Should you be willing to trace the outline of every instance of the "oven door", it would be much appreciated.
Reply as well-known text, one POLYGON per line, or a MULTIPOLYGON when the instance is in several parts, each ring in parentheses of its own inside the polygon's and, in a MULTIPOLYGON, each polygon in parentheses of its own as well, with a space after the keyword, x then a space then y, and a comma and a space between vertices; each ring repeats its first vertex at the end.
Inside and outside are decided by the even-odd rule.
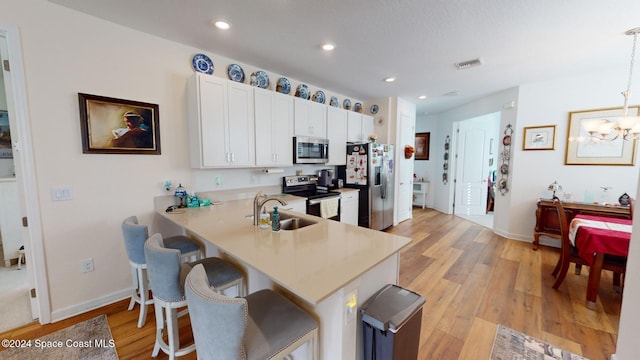
POLYGON ((320 198, 310 199, 307 200, 307 214, 329 219, 332 220, 340 221, 340 206, 341 196, 329 196, 320 198))

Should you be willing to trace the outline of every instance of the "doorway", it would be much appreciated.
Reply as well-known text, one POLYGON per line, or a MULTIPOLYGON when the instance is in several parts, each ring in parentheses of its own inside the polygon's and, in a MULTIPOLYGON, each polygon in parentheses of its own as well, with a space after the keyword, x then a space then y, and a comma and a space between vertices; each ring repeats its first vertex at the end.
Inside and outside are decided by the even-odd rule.
MULTIPOLYGON (((9 253, 9 262, 0 266, 9 265, 10 271, 21 273, 23 278, 16 280, 16 287, 26 287, 26 301, 17 301, 6 306, 14 310, 13 306, 29 307, 27 323, 39 318, 41 324, 50 323, 51 319, 42 234, 33 155, 27 100, 26 83, 23 66, 19 32, 15 26, 0 23, 0 66, 2 74, 2 105, 6 111, 9 125, 10 139, 8 148, 0 152, 10 153, 13 161, 10 178, 6 181, 14 186, 9 193, 15 199, 7 212, 13 218, 10 222, 14 227, 11 235, 6 236, 7 241, 18 244, 19 255, 9 253), (20 270, 12 268, 20 263, 20 270)), ((12 328, 21 324, 12 324, 12 328)), ((0 228, 0 234, 5 235, 0 228)))
POLYGON ((500 112, 497 112, 454 123, 454 129, 456 136, 455 169, 454 180, 454 214, 465 219, 492 229, 493 225, 493 201, 495 194, 495 181, 497 174, 498 147, 497 140, 499 136, 500 112))

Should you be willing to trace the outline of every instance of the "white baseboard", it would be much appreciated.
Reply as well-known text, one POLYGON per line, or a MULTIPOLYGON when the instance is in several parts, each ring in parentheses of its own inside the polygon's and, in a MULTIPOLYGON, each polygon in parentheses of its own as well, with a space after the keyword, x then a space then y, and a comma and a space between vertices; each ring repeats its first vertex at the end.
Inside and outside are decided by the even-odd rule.
POLYGON ((610 360, 616 360, 617 359, 616 354, 612 354, 610 357, 610 360))
POLYGON ((55 322, 96 309, 121 300, 131 296, 131 289, 129 288, 98 298, 92 299, 86 302, 78 304, 62 309, 52 311, 51 318, 53 323, 55 322))

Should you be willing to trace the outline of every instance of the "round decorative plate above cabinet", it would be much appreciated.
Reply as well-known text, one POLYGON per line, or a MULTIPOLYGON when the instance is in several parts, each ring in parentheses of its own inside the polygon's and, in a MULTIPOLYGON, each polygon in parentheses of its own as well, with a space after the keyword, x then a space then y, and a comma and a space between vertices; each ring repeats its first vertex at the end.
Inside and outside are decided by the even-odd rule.
POLYGON ((192 60, 192 66, 195 71, 211 75, 214 71, 214 65, 212 60, 207 56, 203 54, 196 54, 192 60))
POLYGON ((276 84, 276 91, 280 93, 287 94, 289 94, 291 90, 291 86, 290 82, 287 78, 283 77, 279 78, 276 84))
POLYGON ((237 64, 229 64, 227 68, 227 74, 229 79, 233 81, 243 83, 245 79, 245 75, 243 70, 241 66, 237 64))

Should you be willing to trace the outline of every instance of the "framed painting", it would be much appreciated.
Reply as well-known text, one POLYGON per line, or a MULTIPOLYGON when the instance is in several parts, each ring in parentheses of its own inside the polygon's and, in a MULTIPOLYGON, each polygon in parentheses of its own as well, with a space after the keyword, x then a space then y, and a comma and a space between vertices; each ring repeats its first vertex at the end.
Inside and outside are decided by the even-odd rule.
MULTIPOLYGON (((614 129, 611 134, 604 139, 599 138, 599 134, 591 135, 587 129, 596 128, 603 124, 616 124, 623 116, 623 109, 621 107, 569 112, 569 125, 565 158, 565 165, 610 165, 631 166, 635 165, 636 140, 625 140, 617 136, 614 129)), ((639 112, 639 106, 628 107, 628 116, 637 116, 639 112)))
POLYGON ((136 154, 161 155, 159 124, 159 105, 153 104, 79 93, 78 97, 79 101, 80 119, 83 153, 88 154, 136 154))
POLYGON ((545 126, 524 127, 523 146, 523 150, 555 150, 555 143, 556 125, 549 125, 545 126))
POLYGON ((415 140, 415 160, 429 160, 430 133, 428 131, 424 133, 416 133, 415 140))
POLYGON ((1 110, 0 113, 0 158, 13 158, 12 151, 12 146, 10 128, 8 113, 9 112, 1 110))

